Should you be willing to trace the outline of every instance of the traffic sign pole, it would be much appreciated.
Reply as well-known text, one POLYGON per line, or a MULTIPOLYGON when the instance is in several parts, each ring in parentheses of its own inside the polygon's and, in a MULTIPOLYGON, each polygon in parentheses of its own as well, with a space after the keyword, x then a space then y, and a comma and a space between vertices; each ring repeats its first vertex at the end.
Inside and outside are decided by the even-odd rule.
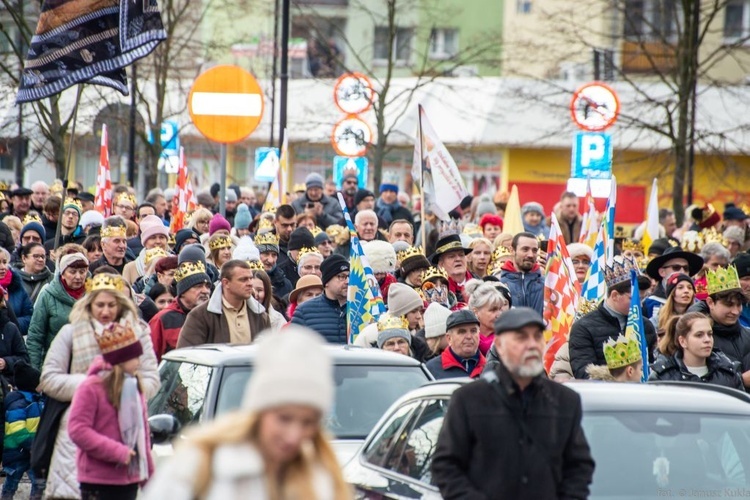
POLYGON ((228 148, 226 143, 222 143, 220 149, 220 176, 221 180, 220 185, 220 198, 219 209, 221 214, 225 216, 226 200, 226 189, 227 167, 227 148, 228 148))

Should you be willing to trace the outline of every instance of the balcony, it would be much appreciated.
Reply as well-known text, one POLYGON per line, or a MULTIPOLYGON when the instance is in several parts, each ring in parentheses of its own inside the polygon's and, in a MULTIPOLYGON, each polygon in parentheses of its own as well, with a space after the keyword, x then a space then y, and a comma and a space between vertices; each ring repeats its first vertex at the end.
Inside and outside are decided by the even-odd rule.
POLYGON ((669 73, 675 70, 677 65, 676 54, 676 50, 673 45, 659 41, 643 41, 623 40, 621 47, 621 58, 622 72, 627 73, 652 74, 661 73, 669 73))

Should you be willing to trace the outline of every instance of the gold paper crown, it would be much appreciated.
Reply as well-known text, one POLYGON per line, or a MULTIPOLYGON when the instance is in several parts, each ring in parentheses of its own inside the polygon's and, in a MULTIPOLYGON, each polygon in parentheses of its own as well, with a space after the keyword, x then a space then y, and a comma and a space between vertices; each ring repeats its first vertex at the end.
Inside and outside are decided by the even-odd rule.
POLYGON ((62 182, 58 179, 53 182, 53 183, 50 187, 50 193, 54 195, 58 195, 62 193, 63 189, 63 187, 62 182))
POLYGON ((583 297, 579 298, 578 308, 577 312, 579 317, 587 314, 597 309, 599 304, 599 301, 595 299, 593 300, 588 300, 583 297))
POLYGON ((418 256, 424 256, 424 252, 421 246, 411 246, 397 253, 397 262, 403 263, 407 259, 418 256))
POLYGON ((144 260, 145 265, 147 266, 154 260, 158 258, 164 257, 168 257, 168 253, 161 247, 154 247, 146 250, 144 260))
POLYGON ((719 243, 723 246, 728 247, 728 241, 724 238, 723 234, 719 232, 713 227, 707 229, 703 229, 700 234, 703 240, 703 245, 714 242, 719 243))
POLYGON ((121 276, 117 275, 102 273, 94 276, 86 280, 85 288, 87 293, 102 290, 111 290, 120 292, 124 292, 127 286, 125 282, 121 276))
POLYGON ((272 230, 274 229, 274 225, 272 220, 266 217, 261 217, 258 226, 258 232, 266 232, 263 230, 272 230))
POLYGON ((427 270, 423 271, 422 277, 422 281, 425 282, 431 279, 439 278, 444 279, 447 283, 448 279, 448 274, 441 268, 431 266, 427 270))
POLYGON ((63 208, 71 206, 76 207, 78 211, 80 214, 83 210, 83 209, 82 205, 78 199, 73 198, 69 197, 65 201, 63 208))
POLYGON ((603 346, 604 357, 608 368, 613 369, 621 368, 642 360, 640 344, 636 338, 619 335, 616 341, 610 338, 603 346))
POLYGON ((315 226, 309 231, 312 233, 313 237, 315 237, 323 231, 320 227, 316 226, 315 226))
POLYGON ((233 244, 232 239, 228 236, 224 235, 220 235, 213 239, 209 243, 209 247, 211 251, 216 250, 222 248, 231 248, 233 244))
POLYGON ((247 261, 248 265, 249 265, 251 270, 256 270, 265 271, 265 267, 261 261, 257 260, 252 260, 254 261, 247 261))
POLYGON ((696 231, 686 231, 683 235, 681 241, 681 248, 686 251, 694 253, 698 253, 702 248, 704 244, 702 234, 696 231))
POLYGON ((499 246, 492 252, 491 262, 493 263, 498 262, 500 258, 503 258, 508 256, 512 256, 512 250, 504 246, 499 246))
POLYGON ((96 340, 103 355, 110 353, 137 343, 139 341, 133 329, 128 325, 123 325, 119 323, 114 323, 102 331, 101 335, 95 335, 96 340))
POLYGON ((630 280, 630 271, 635 269, 640 276, 640 269, 636 261, 633 259, 621 256, 617 256, 613 261, 612 266, 606 265, 605 268, 605 280, 607 288, 608 288, 624 281, 630 280))
POLYGON ((138 206, 135 196, 129 193, 125 192, 123 192, 118 195, 115 200, 115 203, 118 203, 122 201, 127 201, 131 203, 132 203, 134 208, 138 206))
POLYGON ((206 274, 206 267, 201 261, 195 262, 186 261, 179 265, 178 269, 175 273, 174 278, 176 282, 180 282, 189 276, 197 274, 206 274))
POLYGON ((111 225, 102 228, 100 234, 101 238, 127 238, 127 230, 125 226, 111 225))
POLYGON ((714 271, 709 269, 706 271, 707 289, 709 295, 712 295, 721 292, 733 290, 741 290, 741 286, 736 267, 734 265, 730 265, 725 269, 720 267, 714 271))
POLYGON ((381 315, 377 323, 377 327, 379 332, 386 331, 384 330, 399 329, 408 330, 409 323, 407 319, 403 316, 398 316, 387 313, 381 315))
POLYGON ((640 252, 643 253, 644 251, 642 242, 630 239, 625 239, 622 244, 622 251, 640 252))
POLYGON ((39 215, 35 213, 34 214, 28 213, 24 218, 22 222, 23 225, 34 222, 41 224, 42 224, 42 220, 39 215))
POLYGON ((297 259, 299 261, 303 255, 313 253, 321 256, 322 258, 322 255, 319 250, 315 247, 304 247, 299 250, 299 251, 297 259))
POLYGON ((256 246, 264 245, 268 245, 279 246, 279 237, 275 233, 269 232, 260 233, 255 236, 254 241, 256 246))

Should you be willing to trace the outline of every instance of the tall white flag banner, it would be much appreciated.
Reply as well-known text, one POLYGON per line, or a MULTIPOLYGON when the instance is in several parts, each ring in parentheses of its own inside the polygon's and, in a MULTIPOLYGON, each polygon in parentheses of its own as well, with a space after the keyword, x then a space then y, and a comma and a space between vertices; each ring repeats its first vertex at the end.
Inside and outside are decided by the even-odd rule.
POLYGON ((423 107, 419 104, 419 127, 415 144, 412 172, 415 182, 421 182, 423 202, 437 217, 443 220, 449 220, 448 213, 456 208, 465 197, 469 194, 456 164, 449 152, 440 140, 429 122, 423 107))

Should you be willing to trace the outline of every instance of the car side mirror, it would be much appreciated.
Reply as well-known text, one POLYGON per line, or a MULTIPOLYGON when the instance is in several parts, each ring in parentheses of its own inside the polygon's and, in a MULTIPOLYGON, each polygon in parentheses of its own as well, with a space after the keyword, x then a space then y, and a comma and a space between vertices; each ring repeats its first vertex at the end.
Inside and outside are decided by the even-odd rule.
POLYGON ((164 414, 151 416, 148 420, 152 444, 161 444, 169 441, 177 435, 181 429, 181 424, 174 415, 164 414))

